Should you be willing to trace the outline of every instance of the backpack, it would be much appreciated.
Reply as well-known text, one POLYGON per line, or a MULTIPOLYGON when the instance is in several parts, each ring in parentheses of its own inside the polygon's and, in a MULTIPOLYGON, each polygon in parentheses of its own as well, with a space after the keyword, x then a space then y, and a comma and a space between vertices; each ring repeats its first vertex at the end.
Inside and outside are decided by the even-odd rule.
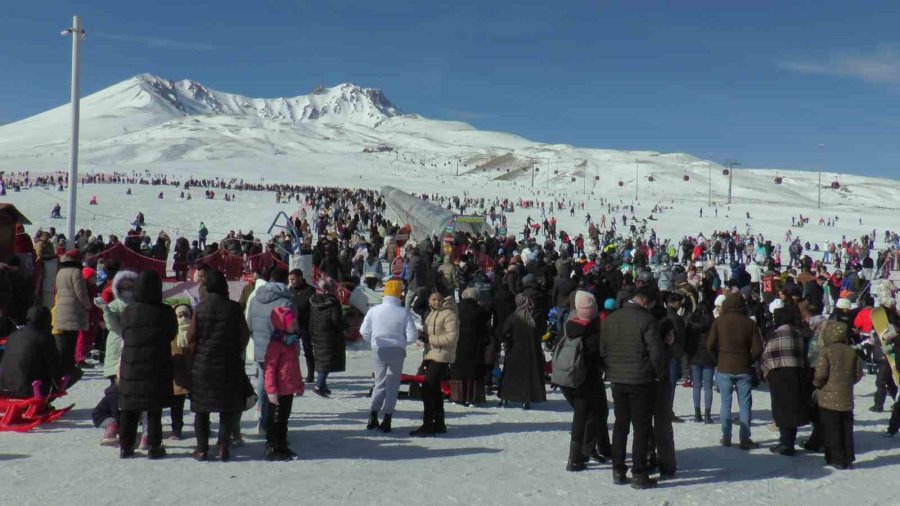
POLYGON ((552 357, 552 363, 553 369, 551 375, 551 383, 560 387, 575 388, 580 386, 585 382, 588 370, 584 358, 584 352, 582 338, 580 337, 574 338, 564 337, 559 339, 553 350, 552 357))

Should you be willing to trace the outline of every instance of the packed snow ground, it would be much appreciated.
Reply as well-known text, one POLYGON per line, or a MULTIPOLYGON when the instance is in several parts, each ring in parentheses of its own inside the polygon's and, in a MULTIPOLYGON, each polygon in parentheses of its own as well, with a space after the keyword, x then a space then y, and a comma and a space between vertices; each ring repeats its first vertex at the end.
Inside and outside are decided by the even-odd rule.
MULTIPOLYGON (((595 466, 583 473, 564 472, 571 412, 559 393, 550 393, 548 402, 529 411, 497 407, 495 402, 475 408, 447 405, 449 433, 431 440, 410 439, 405 434, 420 422, 420 402, 400 401, 393 435, 381 435, 364 430, 368 404, 364 395, 370 384, 370 352, 348 351, 348 372, 330 377, 335 396, 327 401, 310 394, 295 403, 290 439, 303 459, 290 463, 262 462, 264 442, 252 435, 253 423, 247 415, 243 424, 249 445, 236 450, 234 462, 200 464, 189 458, 193 440, 168 443, 169 459, 120 461, 114 449, 99 447, 100 431, 91 426, 90 413, 107 383, 92 369, 66 400, 77 405, 63 420, 27 434, 0 433, 0 477, 4 504, 119 504, 125 499, 137 504, 242 504, 308 498, 319 504, 609 504, 768 504, 788 502, 800 504, 893 504, 896 500, 893 465, 900 464, 898 441, 881 439, 889 414, 869 414, 874 377, 868 375, 857 388, 857 470, 839 473, 826 468, 821 455, 800 454, 792 458, 771 455, 765 448, 748 453, 718 446, 719 427, 688 422, 674 426, 679 475, 656 490, 639 492, 612 485, 610 465, 595 466)), ((192 190, 193 201, 180 201, 174 188, 131 185, 134 195, 126 197, 124 185, 88 185, 79 189, 78 227, 122 236, 138 211, 145 213, 151 238, 161 229, 193 237, 201 219, 209 226, 211 240, 219 240, 229 229, 265 232, 278 210, 293 211, 296 205, 276 204, 272 193, 237 192, 237 202, 203 200, 201 188, 192 190), (85 205, 91 195, 98 196, 99 206, 85 205)), ((745 211, 750 211, 752 230, 782 241, 792 215, 809 214, 813 223, 793 232, 814 243, 832 240, 897 226, 890 210, 846 206, 824 209, 819 213, 804 204, 735 203, 729 215, 722 206, 717 217, 698 218, 699 207, 705 207, 704 217, 712 214, 705 204, 675 200, 674 209, 659 215, 653 225, 662 237, 673 238, 735 227, 745 232, 745 211), (841 216, 836 229, 816 226, 819 215, 841 216)), ((378 171, 336 157, 326 170, 291 170, 275 167, 238 171, 237 165, 184 167, 178 174, 209 175, 257 174, 266 181, 376 188, 388 183, 409 191, 531 199, 533 191, 522 182, 490 182, 473 176, 456 178, 409 166, 378 171)), ((26 230, 31 233, 39 226, 65 229, 65 220, 49 220, 50 209, 57 201, 66 209, 65 191, 35 189, 9 194, 3 200, 14 204, 35 223, 26 230)), ((764 426, 771 420, 768 392, 754 391, 754 439, 769 447, 777 437, 764 426)), ((560 229, 582 233, 585 212, 602 216, 597 194, 589 198, 587 208, 570 218, 567 212, 558 215, 560 229)), ((635 215, 645 218, 654 204, 673 195, 660 185, 656 194, 642 194, 635 215)), ((684 418, 692 413, 691 390, 678 387, 675 412, 684 418)), ((510 231, 519 231, 528 214, 538 219, 540 210, 518 210, 510 216, 510 231)), ((405 369, 412 372, 421 357, 411 348, 405 369)), ((578 203, 586 197, 573 189, 567 194, 578 203)), ((617 202, 620 196, 611 192, 607 197, 617 202)))
MULTIPOLYGON (((718 415, 713 426, 688 422, 674 425, 678 476, 652 491, 634 491, 630 487, 612 485, 610 465, 591 465, 585 473, 565 472, 571 411, 559 392, 549 393, 547 401, 526 412, 517 407, 499 408, 494 400, 484 406, 468 408, 447 403, 448 434, 431 439, 413 439, 406 434, 421 422, 421 401, 400 400, 391 435, 365 430, 368 402, 364 395, 370 385, 370 351, 348 351, 348 371, 328 378, 335 396, 323 400, 310 392, 295 402, 290 425, 290 442, 302 459, 288 463, 271 463, 263 461, 264 440, 254 435, 253 412, 245 412, 242 426, 248 443, 234 451, 232 463, 198 463, 189 457, 194 443, 190 414, 186 414, 186 440, 165 443, 170 456, 163 461, 118 460, 117 449, 99 446, 100 431, 91 425, 90 412, 106 384, 98 369, 88 371, 85 379, 57 404, 75 403, 75 408, 60 421, 26 434, 0 433, 0 479, 3 483, 3 504, 58 504, 225 504, 292 503, 301 497, 318 504, 679 504, 895 504, 897 495, 891 484, 900 460, 898 441, 880 437, 889 415, 869 413, 874 376, 866 376, 857 389, 855 438, 858 458, 855 470, 840 472, 825 467, 822 455, 801 452, 793 458, 772 455, 766 447, 776 444, 777 434, 767 430, 766 423, 771 420, 768 392, 755 390, 752 436, 765 447, 751 452, 719 447, 718 415)), ((691 389, 677 388, 676 414, 688 418, 692 412, 691 389)), ((422 354, 410 347, 404 370, 413 371, 422 354)), ((170 429, 164 415, 164 432, 170 429)))

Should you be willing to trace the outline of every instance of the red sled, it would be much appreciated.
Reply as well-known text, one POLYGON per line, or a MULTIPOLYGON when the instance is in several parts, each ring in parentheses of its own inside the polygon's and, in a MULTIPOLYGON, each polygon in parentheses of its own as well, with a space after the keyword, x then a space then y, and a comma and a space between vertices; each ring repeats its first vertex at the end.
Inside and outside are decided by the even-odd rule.
MULTIPOLYGON (((414 384, 421 387, 421 386, 424 381, 424 375, 417 375, 401 374, 401 385, 410 385, 414 384)), ((450 385, 448 381, 441 381, 440 386, 442 392, 445 397, 450 397, 451 393, 451 389, 450 385)))
POLYGON ((64 378, 62 382, 61 391, 53 393, 45 397, 40 392, 41 381, 36 380, 32 383, 34 395, 30 398, 20 398, 0 397, 0 432, 8 431, 17 432, 28 432, 42 424, 54 421, 62 417, 73 408, 74 404, 61 409, 54 409, 50 402, 65 395, 65 384, 68 378, 64 378))

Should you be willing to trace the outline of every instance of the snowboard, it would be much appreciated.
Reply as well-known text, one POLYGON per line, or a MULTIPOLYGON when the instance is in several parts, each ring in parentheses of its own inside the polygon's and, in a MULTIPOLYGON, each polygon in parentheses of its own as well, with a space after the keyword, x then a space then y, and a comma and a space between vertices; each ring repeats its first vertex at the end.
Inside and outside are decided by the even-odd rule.
MULTIPOLYGON (((893 325, 889 323, 887 313, 884 307, 877 307, 871 311, 871 320, 873 325, 873 329, 878 337, 874 344, 883 348, 889 345, 895 346, 899 344, 893 342, 898 335, 897 329, 893 325)), ((890 366, 895 384, 900 384, 900 372, 897 365, 895 351, 885 352, 885 356, 890 366)))

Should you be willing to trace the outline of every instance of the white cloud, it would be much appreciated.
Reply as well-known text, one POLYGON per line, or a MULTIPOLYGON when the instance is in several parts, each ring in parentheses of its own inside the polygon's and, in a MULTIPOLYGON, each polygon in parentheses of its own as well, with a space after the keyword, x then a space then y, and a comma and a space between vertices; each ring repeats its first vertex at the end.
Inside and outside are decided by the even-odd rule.
POLYGON ((161 37, 156 37, 125 34, 101 33, 95 33, 95 35, 101 38, 130 42, 134 42, 152 49, 169 49, 199 51, 209 51, 216 48, 213 44, 202 42, 190 42, 182 41, 161 37))
POLYGON ((893 44, 880 44, 872 51, 867 52, 853 51, 842 51, 834 52, 820 59, 812 60, 787 60, 780 63, 780 67, 793 71, 803 73, 847 77, 862 80, 869 83, 892 84, 900 84, 900 46, 893 44))

